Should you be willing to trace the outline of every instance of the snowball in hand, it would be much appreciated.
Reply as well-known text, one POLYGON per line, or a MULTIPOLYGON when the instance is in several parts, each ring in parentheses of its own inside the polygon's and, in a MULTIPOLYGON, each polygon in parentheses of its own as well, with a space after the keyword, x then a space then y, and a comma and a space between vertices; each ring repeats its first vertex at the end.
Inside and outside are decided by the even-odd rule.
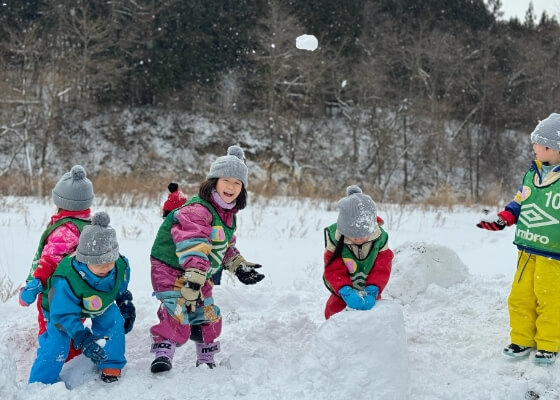
POLYGON ((305 34, 296 38, 296 47, 299 49, 313 51, 318 47, 318 42, 317 38, 313 35, 309 35, 305 34))

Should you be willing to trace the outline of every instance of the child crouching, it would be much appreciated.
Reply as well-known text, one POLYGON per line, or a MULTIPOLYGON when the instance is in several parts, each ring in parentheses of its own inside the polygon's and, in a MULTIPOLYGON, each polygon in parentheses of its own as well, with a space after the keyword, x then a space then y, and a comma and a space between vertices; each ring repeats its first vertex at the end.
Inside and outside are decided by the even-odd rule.
POLYGON ((117 381, 126 362, 125 355, 125 334, 132 329, 135 317, 135 310, 131 301, 133 295, 127 290, 130 274, 128 260, 119 253, 115 230, 109 226, 110 219, 106 213, 100 212, 93 216, 91 225, 86 226, 81 234, 75 256, 69 255, 62 260, 48 281, 42 297, 42 308, 47 324, 47 330, 39 338, 39 345, 36 358, 31 369, 29 383, 38 382, 49 384, 57 382, 72 339, 75 348, 80 350, 101 369, 101 379, 106 382, 117 381), (84 326, 80 318, 91 318, 91 329, 84 326), (106 339, 104 348, 96 342, 100 339, 106 339))

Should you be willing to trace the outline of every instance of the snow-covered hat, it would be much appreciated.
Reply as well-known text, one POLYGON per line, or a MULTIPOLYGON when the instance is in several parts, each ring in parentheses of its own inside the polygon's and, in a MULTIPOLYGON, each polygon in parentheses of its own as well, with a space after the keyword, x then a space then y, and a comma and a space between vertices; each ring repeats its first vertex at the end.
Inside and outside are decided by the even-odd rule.
POLYGON ((552 113, 545 119, 539 122, 535 129, 531 135, 531 142, 538 144, 554 149, 560 150, 560 114, 552 113))
POLYGON ((355 184, 347 187, 347 196, 338 202, 339 213, 337 221, 337 229, 343 236, 354 238, 361 238, 370 236, 375 229, 377 222, 376 205, 369 195, 363 194, 361 188, 355 184))
POLYGON ((74 165, 70 172, 65 173, 57 183, 52 191, 52 199, 55 205, 62 209, 73 211, 79 211, 88 209, 91 205, 94 196, 92 183, 87 177, 85 169, 80 165, 74 165))
POLYGON ((228 148, 226 156, 219 157, 217 160, 212 163, 210 170, 207 176, 207 179, 216 178, 225 178, 227 177, 239 179, 244 185, 246 189, 247 185, 248 171, 245 161, 245 158, 243 149, 237 145, 233 145, 228 148))
POLYGON ((109 226, 110 218, 108 214, 104 212, 98 212, 93 216, 91 225, 86 225, 83 230, 80 236, 78 246, 76 250, 76 259, 80 262, 87 264, 94 264, 98 265, 113 262, 117 260, 119 256, 119 247, 116 238, 116 233, 114 229, 109 226))

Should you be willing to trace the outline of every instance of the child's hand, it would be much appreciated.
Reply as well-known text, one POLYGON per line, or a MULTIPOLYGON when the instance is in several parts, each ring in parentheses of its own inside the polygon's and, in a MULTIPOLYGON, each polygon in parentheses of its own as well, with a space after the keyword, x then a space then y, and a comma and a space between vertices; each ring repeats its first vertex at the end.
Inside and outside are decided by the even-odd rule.
MULTIPOLYGON (((263 274, 261 274, 255 271, 256 266, 251 266, 243 264, 240 264, 236 270, 235 269, 235 274, 241 283, 246 284, 246 285, 255 284, 261 281, 266 276, 263 274)), ((259 267, 261 265, 255 264, 259 267)))
POLYGON ((125 334, 129 333, 132 330, 136 316, 135 307, 132 302, 133 297, 132 296, 131 291, 127 290, 118 297, 116 302, 120 312, 124 319, 124 330, 125 334))
POLYGON ((503 230, 507 226, 515 224, 516 220, 514 215, 507 210, 503 210, 494 216, 490 215, 489 214, 488 210, 484 210, 484 214, 480 222, 476 226, 482 229, 493 231, 503 230))
POLYGON ((107 359, 106 351, 95 341, 102 338, 94 336, 90 329, 88 328, 77 332, 74 336, 74 347, 79 350, 81 350, 84 355, 92 360, 96 365, 103 361, 107 359))
MULTIPOLYGON (((339 290, 339 294, 346 303, 348 307, 353 309, 360 310, 364 310, 372 308, 374 304, 366 304, 366 301, 364 299, 356 290, 349 286, 344 286, 339 290)), ((367 302, 371 303, 371 299, 367 302)))
POLYGON ((34 278, 34 279, 28 282, 25 287, 21 288, 19 294, 19 305, 26 307, 33 303, 36 299, 38 294, 44 290, 43 286, 38 278, 34 278))
POLYGON ((206 280, 206 274, 200 270, 196 268, 187 268, 183 276, 185 280, 185 286, 180 290, 182 295, 186 300, 185 304, 193 311, 196 307, 198 300, 201 299, 201 289, 204 284, 206 280))

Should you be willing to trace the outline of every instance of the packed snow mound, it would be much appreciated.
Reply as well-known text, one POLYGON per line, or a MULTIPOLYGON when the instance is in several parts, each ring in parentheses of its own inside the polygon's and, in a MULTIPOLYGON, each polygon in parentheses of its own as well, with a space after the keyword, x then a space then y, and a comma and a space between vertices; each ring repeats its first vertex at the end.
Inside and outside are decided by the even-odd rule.
POLYGON ((400 305, 391 300, 379 300, 371 311, 348 310, 336 314, 322 324, 316 333, 312 336, 303 352, 296 373, 297 384, 304 393, 321 393, 330 394, 338 399, 343 392, 348 399, 372 398, 400 400, 408 398, 408 386, 409 380, 407 343, 402 309, 400 305))
POLYGON ((469 276, 468 269, 456 253, 449 248, 441 245, 421 242, 407 242, 394 249, 395 256, 390 279, 383 293, 397 300, 403 304, 409 304, 420 294, 425 292, 430 285, 437 285, 444 288, 448 288, 453 285, 464 281, 469 276))
POLYGON ((0 370, 3 371, 0 375, 0 398, 5 399, 12 399, 14 391, 16 387, 16 364, 7 348, 3 345, 0 345, 0 370))

